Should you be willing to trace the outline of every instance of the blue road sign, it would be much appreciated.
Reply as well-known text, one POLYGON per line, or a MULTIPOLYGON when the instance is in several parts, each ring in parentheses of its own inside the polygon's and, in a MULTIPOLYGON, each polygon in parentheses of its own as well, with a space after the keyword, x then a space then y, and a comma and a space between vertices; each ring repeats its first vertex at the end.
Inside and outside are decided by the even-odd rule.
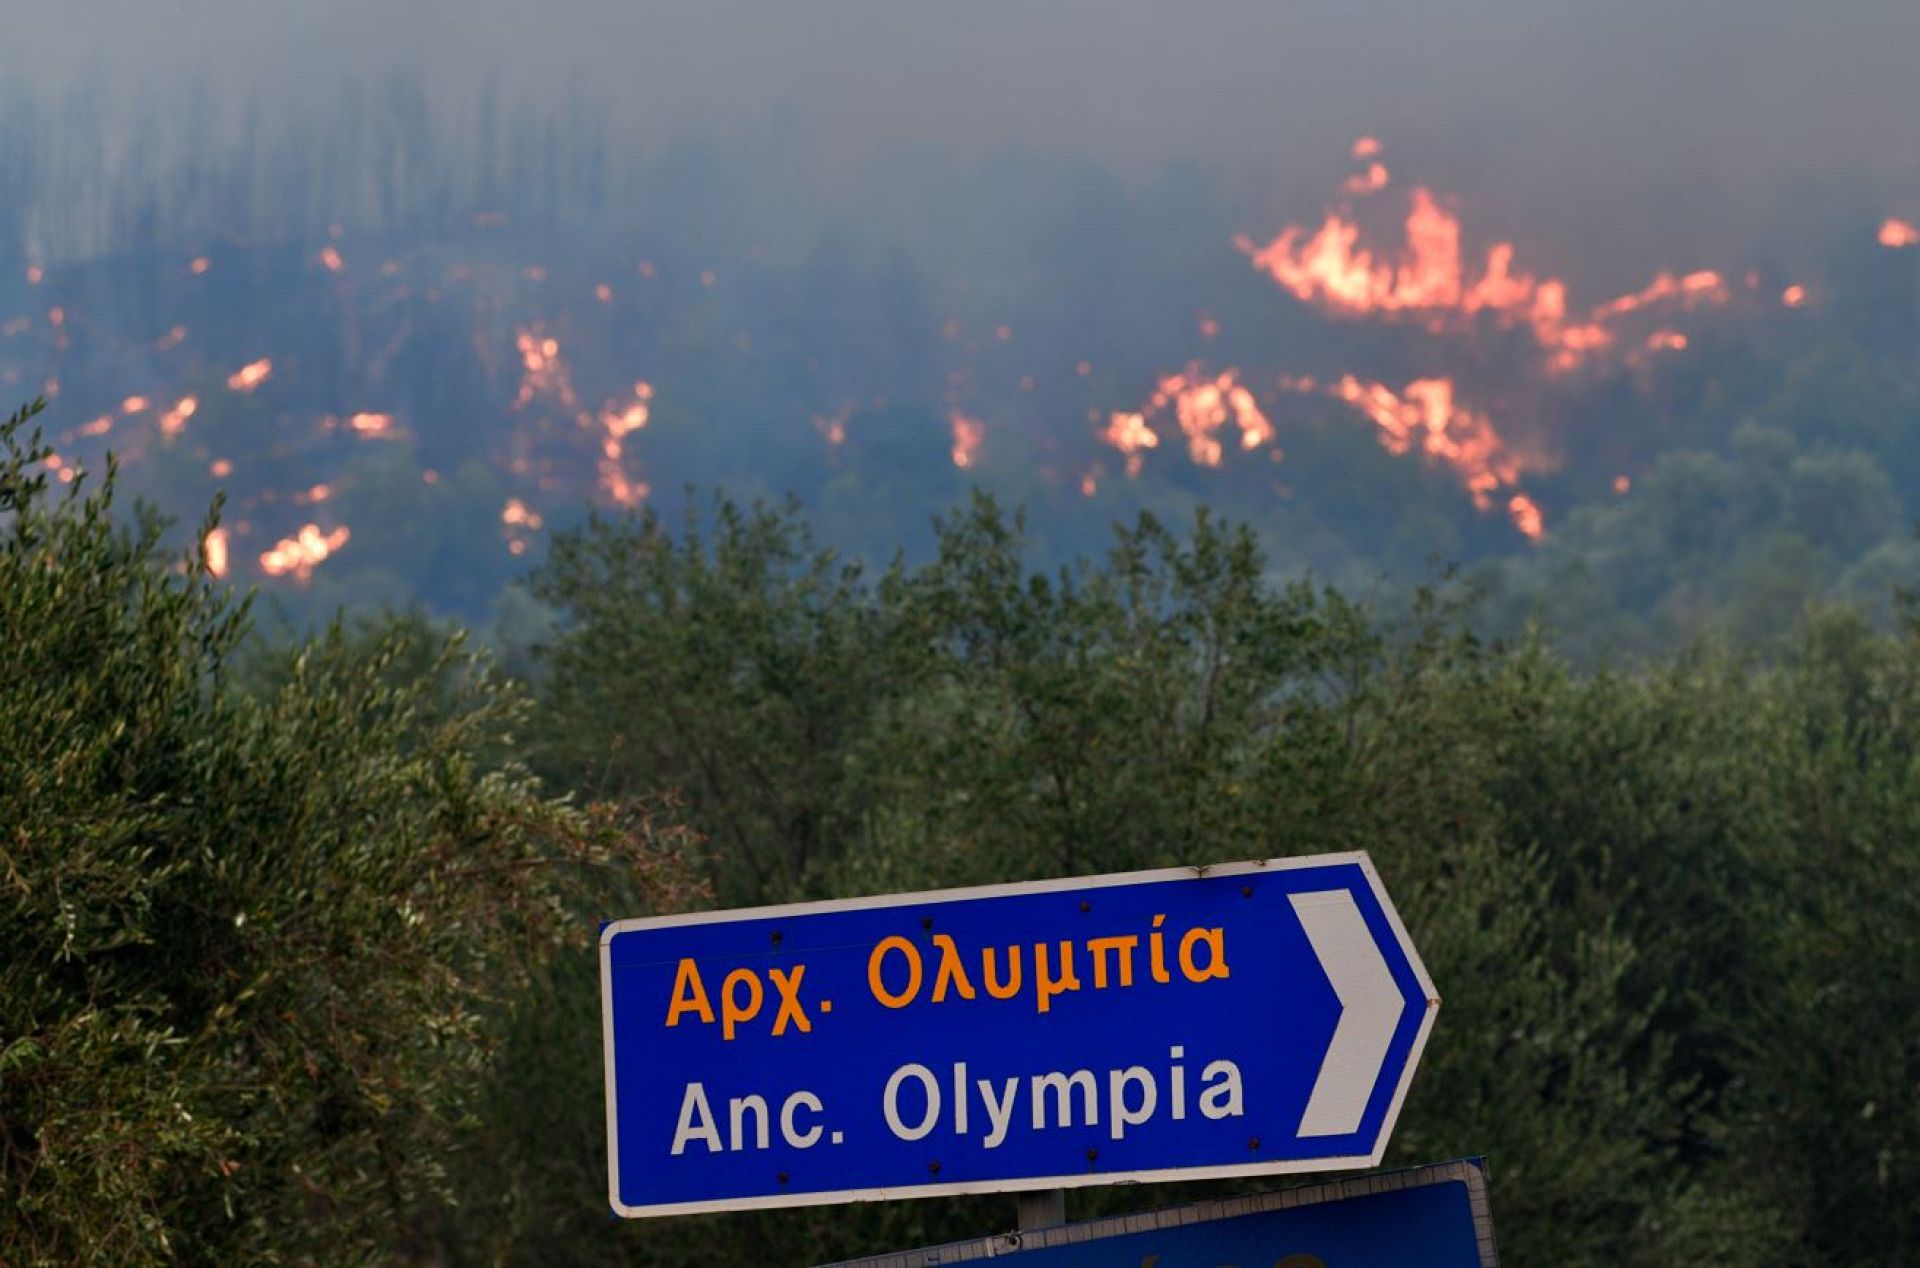
POLYGON ((1378 1163, 1435 1015, 1439 1000, 1367 856, 1357 853, 614 922, 602 929, 601 953, 611 1206, 622 1216, 660 1215, 905 1197, 1365 1167, 1378 1163))
POLYGON ((1266 1268, 1496 1268, 1497 1260, 1483 1159, 1470 1159, 1137 1215, 1128 1215, 849 1261, 834 1268, 929 1268, 988 1260, 1013 1262, 1015 1268, 1266 1268))

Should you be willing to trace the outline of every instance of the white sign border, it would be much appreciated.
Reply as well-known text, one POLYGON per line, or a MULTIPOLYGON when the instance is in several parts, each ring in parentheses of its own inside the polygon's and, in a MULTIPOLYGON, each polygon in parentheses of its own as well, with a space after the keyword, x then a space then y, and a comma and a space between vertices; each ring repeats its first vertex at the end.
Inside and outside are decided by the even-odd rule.
POLYGON ((599 947, 603 1010, 604 1077, 610 1208, 624 1219, 1081 1187, 1292 1174, 1373 1167, 1380 1164, 1442 1002, 1426 969, 1366 850, 1201 866, 1188 866, 1099 875, 637 918, 608 922, 600 932, 599 947), (986 898, 1157 883, 1358 864, 1428 1002, 1370 1155, 1281 1160, 1210 1167, 1172 1168, 815 1192, 629 1206, 619 1199, 617 1115, 610 942, 624 932, 883 908, 940 904, 986 898))

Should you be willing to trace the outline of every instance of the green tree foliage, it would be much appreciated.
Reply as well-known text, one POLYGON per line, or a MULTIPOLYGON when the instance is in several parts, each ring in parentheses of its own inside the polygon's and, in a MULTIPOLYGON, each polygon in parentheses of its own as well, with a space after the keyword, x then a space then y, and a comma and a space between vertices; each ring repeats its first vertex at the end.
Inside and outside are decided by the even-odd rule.
POLYGON ((0 1027, 0 1261, 10 1264, 391 1260, 428 1257, 458 1201, 483 1225, 504 1201, 487 1179, 478 1124, 515 1004, 558 952, 592 945, 575 907, 579 876, 615 868, 630 903, 674 902, 679 832, 644 814, 575 810, 545 797, 524 770, 485 759, 509 740, 524 704, 456 642, 430 641, 407 623, 351 634, 338 627, 259 672, 255 693, 236 684, 248 609, 208 575, 202 557, 163 554, 154 517, 115 520, 113 481, 50 492, 39 439, 24 432, 36 406, 0 427, 0 1027))
MULTIPOLYGON (((940 525, 935 558, 870 580, 817 549, 792 509, 719 505, 711 521, 603 523, 561 542, 535 586, 559 620, 541 655, 535 760, 555 780, 597 791, 685 790, 711 884, 731 902, 830 896, 1327 850, 1368 849, 1382 867, 1447 1002, 1395 1140, 1401 1163, 1478 1152, 1491 1157, 1502 1246, 1518 1264, 1901 1263, 1920 1247, 1913 1203, 1920 1047, 1908 1022, 1920 949, 1912 726, 1920 643, 1840 613, 1820 617, 1769 662, 1710 643, 1634 670, 1578 672, 1537 637, 1491 646, 1465 632, 1465 615, 1426 595, 1407 619, 1387 624, 1333 593, 1273 582, 1250 535, 1202 515, 1185 534, 1142 516, 1100 564, 1035 572, 1021 523, 982 497, 940 525)), ((710 1263, 847 1254, 959 1236, 1005 1223, 1005 1210, 928 1201, 871 1210, 715 1218, 590 1233, 574 1257, 710 1263)), ((1139 1193, 1075 1192, 1073 1215, 1139 1207, 1139 1193)), ((1721 507, 1758 495, 1734 482, 1721 507)))

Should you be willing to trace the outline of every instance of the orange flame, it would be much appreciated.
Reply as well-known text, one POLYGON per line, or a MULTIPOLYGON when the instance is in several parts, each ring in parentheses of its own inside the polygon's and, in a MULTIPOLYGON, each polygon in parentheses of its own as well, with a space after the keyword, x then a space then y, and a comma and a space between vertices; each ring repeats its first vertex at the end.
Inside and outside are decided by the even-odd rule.
POLYGON ((206 566, 210 574, 217 578, 223 578, 227 576, 229 565, 229 531, 223 527, 215 527, 208 532, 203 539, 203 550, 206 566))
POLYGON ((1534 500, 1523 494, 1516 494, 1509 500, 1507 508, 1510 519, 1521 533, 1531 540, 1538 541, 1544 536, 1544 520, 1541 510, 1534 500))
POLYGON ((357 434, 371 436, 383 436, 390 432, 394 421, 391 415, 382 413, 359 412, 349 416, 348 427, 357 434))
POLYGON ((1460 475, 1476 507, 1486 511, 1491 505, 1491 494, 1516 482, 1522 471, 1533 465, 1511 450, 1484 414, 1456 406, 1452 381, 1444 378, 1416 380, 1397 393, 1380 383, 1363 381, 1349 374, 1330 387, 1330 393, 1366 415, 1380 430, 1380 443, 1395 455, 1418 451, 1448 464, 1460 475))
POLYGON ((150 408, 151 403, 148 397, 140 395, 134 395, 124 399, 119 407, 122 414, 131 415, 143 412, 150 408))
POLYGON ((1781 302, 1783 306, 1790 308, 1796 308, 1804 305, 1807 299, 1807 291, 1804 286, 1796 284, 1785 288, 1781 295, 1781 302))
POLYGON ((180 399, 175 405, 161 416, 158 425, 162 435, 170 437, 179 435, 185 428, 187 421, 197 412, 198 401, 195 396, 190 395, 180 399))
POLYGON ((536 530, 543 526, 543 517, 531 509, 518 497, 508 499, 501 513, 502 524, 512 527, 536 530))
POLYGON ((651 490, 644 482, 630 481, 625 474, 623 463, 624 441, 626 436, 645 427, 650 420, 654 388, 643 379, 634 384, 632 401, 609 402, 602 408, 599 421, 606 433, 598 466, 601 486, 613 501, 622 505, 633 505, 646 498, 651 490))
POLYGON ((1388 170, 1384 165, 1376 161, 1369 164, 1365 171, 1351 177, 1344 183, 1343 188, 1346 193, 1357 196, 1363 196, 1377 192, 1386 187, 1390 178, 1388 170))
POLYGON ((981 421, 967 417, 956 409, 950 413, 953 444, 951 454, 953 463, 958 468, 967 469, 973 466, 984 437, 984 425, 981 421))
MULTIPOLYGON (((1470 277, 1462 261, 1460 221, 1426 187, 1414 187, 1403 227, 1404 243, 1397 251, 1381 253, 1362 245, 1360 226, 1341 211, 1329 211, 1316 232, 1292 224, 1262 246, 1241 234, 1234 241, 1255 267, 1303 302, 1315 303, 1341 314, 1407 316, 1437 331, 1487 312, 1503 324, 1526 323, 1549 354, 1548 369, 1557 372, 1571 369, 1589 354, 1614 342, 1605 324, 1655 302, 1674 301, 1686 307, 1727 301, 1727 290, 1719 275, 1708 270, 1680 277, 1663 273, 1643 290, 1602 304, 1583 320, 1569 321, 1565 283, 1513 270, 1514 246, 1504 241, 1491 245, 1478 275, 1470 277)), ((1386 183, 1385 169, 1377 164, 1345 186, 1349 194, 1371 193, 1386 183)), ((1369 136, 1354 145, 1355 158, 1368 159, 1379 153, 1379 143, 1369 136)))
POLYGON ((1890 217, 1883 222, 1878 231, 1878 242, 1883 247, 1893 249, 1911 247, 1920 244, 1920 231, 1910 222, 1897 218, 1890 217))
POLYGON ((577 408, 578 400, 571 382, 570 374, 562 358, 558 340, 541 332, 537 326, 521 329, 516 336, 516 344, 521 357, 523 369, 522 381, 514 405, 516 409, 523 408, 538 396, 552 396, 569 408, 577 408))
POLYGON ((344 261, 339 249, 330 243, 320 251, 317 258, 323 267, 330 273, 339 274, 345 269, 344 261))
POLYGON ((1177 424, 1187 439, 1189 456, 1198 465, 1213 467, 1220 465, 1224 447, 1216 434, 1231 421, 1239 431, 1239 448, 1249 450, 1272 443, 1276 432, 1251 391, 1238 380, 1238 371, 1230 368, 1210 377, 1192 365, 1183 373, 1165 376, 1139 412, 1114 412, 1101 438, 1128 457, 1126 470, 1130 478, 1137 475, 1141 466, 1139 451, 1157 446, 1159 439, 1146 420, 1171 408, 1177 424))
POLYGON ((250 393, 254 391, 271 376, 273 365, 271 359, 263 357, 244 366, 229 376, 226 382, 229 390, 240 393, 250 393))
POLYGON ((309 523, 300 528, 295 536, 282 539, 272 548, 259 556, 261 569, 271 576, 292 575, 296 580, 305 581, 315 567, 343 547, 350 540, 350 531, 343 525, 323 534, 317 524, 309 523))

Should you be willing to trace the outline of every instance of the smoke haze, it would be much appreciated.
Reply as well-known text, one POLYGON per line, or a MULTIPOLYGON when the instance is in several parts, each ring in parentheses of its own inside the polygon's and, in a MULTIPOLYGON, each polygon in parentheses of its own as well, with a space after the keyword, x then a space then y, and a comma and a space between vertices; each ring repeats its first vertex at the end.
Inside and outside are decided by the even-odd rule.
POLYGON ((1583 253, 1632 270, 1674 253, 1698 255, 1761 235, 1790 240, 1837 215, 1861 215, 1920 193, 1920 84, 1910 54, 1920 43, 1920 7, 1888 0, 1816 8, 1787 2, 1599 5, 1482 0, 1456 4, 1219 2, 1180 6, 1134 0, 986 0, 942 6, 826 0, 801 4, 576 0, 534 5, 484 0, 278 0, 83 0, 18 8, 6 25, 31 82, 60 93, 163 92, 184 83, 208 84, 223 102, 309 112, 396 75, 422 83, 444 110, 456 113, 490 80, 518 101, 554 104, 587 93, 615 145, 653 151, 689 135, 796 150, 821 183, 871 193, 855 174, 889 156, 930 153, 966 160, 1010 147, 1094 161, 1140 177, 1176 161, 1232 176, 1284 204, 1292 167, 1336 153, 1361 131, 1381 134, 1441 170, 1500 218, 1524 222, 1577 278, 1583 253))

